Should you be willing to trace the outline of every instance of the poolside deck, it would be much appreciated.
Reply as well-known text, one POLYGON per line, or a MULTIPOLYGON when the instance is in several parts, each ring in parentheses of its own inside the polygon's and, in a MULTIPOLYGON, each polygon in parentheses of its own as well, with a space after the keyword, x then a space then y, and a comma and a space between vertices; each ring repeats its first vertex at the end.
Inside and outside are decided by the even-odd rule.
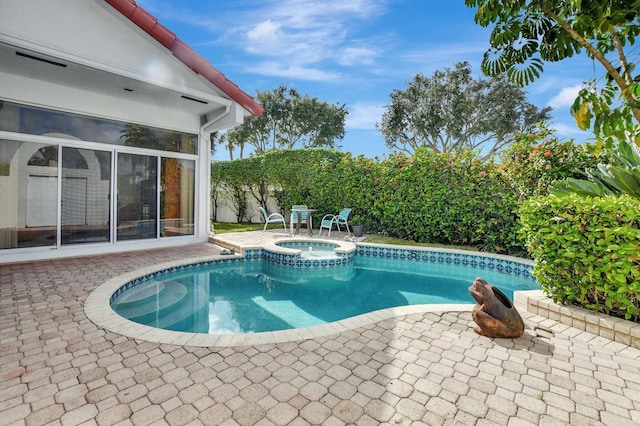
MULTIPOLYGON (((519 339, 490 339, 474 334, 470 312, 423 312, 396 316, 330 335, 256 345, 197 347, 147 342, 100 329, 85 316, 83 304, 90 292, 111 278, 159 263, 219 255, 221 248, 211 244, 59 260, 0 265, 0 425, 114 425, 184 425, 265 425, 492 424, 503 425, 574 424, 635 425, 640 423, 640 350, 539 316, 523 312, 527 330, 519 339), (535 324, 550 329, 554 333, 534 332, 535 324)), ((274 237, 275 232, 251 232, 224 236, 226 242, 251 247, 274 237)))

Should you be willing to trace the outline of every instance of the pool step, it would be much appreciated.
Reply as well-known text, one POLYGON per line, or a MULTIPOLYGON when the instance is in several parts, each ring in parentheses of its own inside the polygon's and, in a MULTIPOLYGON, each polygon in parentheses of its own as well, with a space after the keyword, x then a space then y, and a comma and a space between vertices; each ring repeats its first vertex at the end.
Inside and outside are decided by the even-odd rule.
MULTIPOLYGON (((202 309, 208 307, 208 294, 201 288, 197 286, 190 293, 187 288, 190 284, 185 285, 178 281, 166 281, 164 282, 151 282, 147 284, 142 284, 129 290, 124 294, 113 304, 113 308, 119 315, 139 323, 163 329, 191 331, 194 326, 194 318, 202 313, 202 309), (198 304, 193 307, 194 301, 198 304)), ((199 330, 192 330, 198 332, 203 332, 199 330)))
POLYGON ((161 291, 155 283, 147 283, 139 285, 140 289, 133 288, 124 293, 121 298, 125 299, 122 303, 119 298, 113 305, 113 309, 119 314, 133 321, 145 323, 147 318, 156 318, 156 314, 161 315, 167 310, 181 303, 188 293, 186 286, 176 281, 165 282, 161 291), (130 291, 136 294, 128 295, 130 291))
MULTIPOLYGON (((159 328, 178 331, 201 332, 207 332, 209 328, 202 330, 196 330, 194 327, 196 317, 203 315, 207 317, 208 313, 209 295, 200 287, 196 287, 188 297, 183 299, 181 303, 175 305, 169 310, 165 310, 165 313, 152 321, 145 324, 159 328)), ((208 324, 208 321, 205 321, 205 328, 208 324)))
POLYGON ((157 281, 147 282, 129 289, 120 296, 117 301, 117 305, 120 309, 130 305, 139 303, 145 299, 154 298, 157 294, 162 293, 165 289, 165 284, 157 281))

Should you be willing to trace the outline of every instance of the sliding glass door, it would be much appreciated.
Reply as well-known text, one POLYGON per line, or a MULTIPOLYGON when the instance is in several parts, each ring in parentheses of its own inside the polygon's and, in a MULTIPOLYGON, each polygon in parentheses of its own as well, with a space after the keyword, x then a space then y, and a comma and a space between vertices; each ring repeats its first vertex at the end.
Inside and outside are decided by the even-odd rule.
POLYGON ((198 134, 25 105, 0 99, 0 250, 48 248, 70 247, 89 243, 112 244, 142 239, 141 247, 150 247, 163 237, 195 236, 196 210, 196 166, 198 158, 198 134))
POLYGON ((0 249, 26 248, 33 247, 56 246, 57 242, 58 186, 58 146, 0 139, 0 249))
POLYGON ((97 243, 113 243, 118 241, 152 239, 195 235, 196 160, 110 150, 81 148, 76 146, 50 145, 4 140, 0 140, 0 249, 97 243))
POLYGON ((158 201, 157 180, 158 157, 124 153, 117 153, 117 241, 157 238, 158 233, 157 210, 158 201))
POLYGON ((62 245, 95 242, 110 242, 111 152, 65 147, 62 150, 61 222, 61 241, 62 245))
POLYGON ((163 157, 161 160, 161 190, 160 194, 161 236, 165 237, 185 235, 194 235, 195 165, 195 161, 163 157))

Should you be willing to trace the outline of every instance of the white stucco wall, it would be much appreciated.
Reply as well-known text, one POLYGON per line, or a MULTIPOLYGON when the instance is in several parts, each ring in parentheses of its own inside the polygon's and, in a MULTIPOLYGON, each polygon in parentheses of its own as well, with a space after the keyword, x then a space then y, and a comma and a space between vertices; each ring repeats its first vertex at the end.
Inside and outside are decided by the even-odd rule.
POLYGON ((168 89, 185 89, 211 94, 211 84, 195 74, 185 72, 186 67, 174 58, 172 54, 106 3, 99 0, 1 0, 0 5, 0 34, 12 40, 12 44, 45 53, 61 59, 105 70, 111 73, 126 76, 133 76, 168 89))
MULTIPOLYGON (((207 240, 209 231, 209 147, 208 134, 200 132, 203 122, 218 119, 206 130, 213 131, 232 126, 242 121, 247 112, 220 90, 188 68, 159 43, 102 0, 0 0, 0 99, 33 106, 191 133, 198 134, 198 152, 195 188, 195 236, 122 243, 131 248, 155 247, 207 240), (17 51, 52 58, 68 64, 66 68, 30 60, 16 55, 17 51), (206 106, 181 99, 181 94, 208 101, 206 106)), ((48 250, 40 254, 30 250, 28 257, 34 259, 87 253, 87 247, 65 247, 58 250, 48 250)), ((0 177, 0 191, 19 191, 15 173, 0 177)), ((16 206, 0 206, 0 223, 6 218, 8 224, 16 224, 16 206)), ((0 251, 0 263, 26 259, 24 253, 7 254, 0 251)), ((87 212, 89 221, 101 222, 104 216, 94 209, 105 207, 95 205, 87 212)), ((96 252, 121 251, 124 245, 102 245, 96 252)), ((89 190, 104 191, 104 182, 88 182, 89 190)), ((29 141, 48 143, 45 139, 38 136, 27 136, 29 141)), ((16 135, 0 132, 0 138, 13 139, 16 135)))
POLYGON ((0 91, 0 97, 13 102, 56 109, 61 111, 132 123, 157 127, 192 133, 198 133, 200 128, 200 117, 185 112, 164 108, 157 105, 143 103, 116 96, 111 96, 82 89, 33 79, 18 75, 5 73, 0 78, 3 87, 0 91))

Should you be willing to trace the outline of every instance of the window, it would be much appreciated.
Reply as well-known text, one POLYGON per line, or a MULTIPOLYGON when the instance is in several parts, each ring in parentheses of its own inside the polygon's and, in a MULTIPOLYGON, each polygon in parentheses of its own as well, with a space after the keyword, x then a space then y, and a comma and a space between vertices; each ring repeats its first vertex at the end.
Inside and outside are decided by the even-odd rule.
POLYGON ((26 106, 0 100, 0 130, 29 134, 68 137, 81 140, 111 144, 152 149, 189 154, 197 154, 197 135, 135 124, 80 115, 26 106))
POLYGON ((196 136, 176 132, 23 106, 0 101, 0 130, 16 134, 0 140, 0 249, 67 246, 90 243, 114 243, 131 240, 149 240, 167 237, 195 235, 196 136), (39 144, 40 138, 20 134, 46 135, 51 142, 39 144), (163 156, 158 150, 166 151, 163 156))

